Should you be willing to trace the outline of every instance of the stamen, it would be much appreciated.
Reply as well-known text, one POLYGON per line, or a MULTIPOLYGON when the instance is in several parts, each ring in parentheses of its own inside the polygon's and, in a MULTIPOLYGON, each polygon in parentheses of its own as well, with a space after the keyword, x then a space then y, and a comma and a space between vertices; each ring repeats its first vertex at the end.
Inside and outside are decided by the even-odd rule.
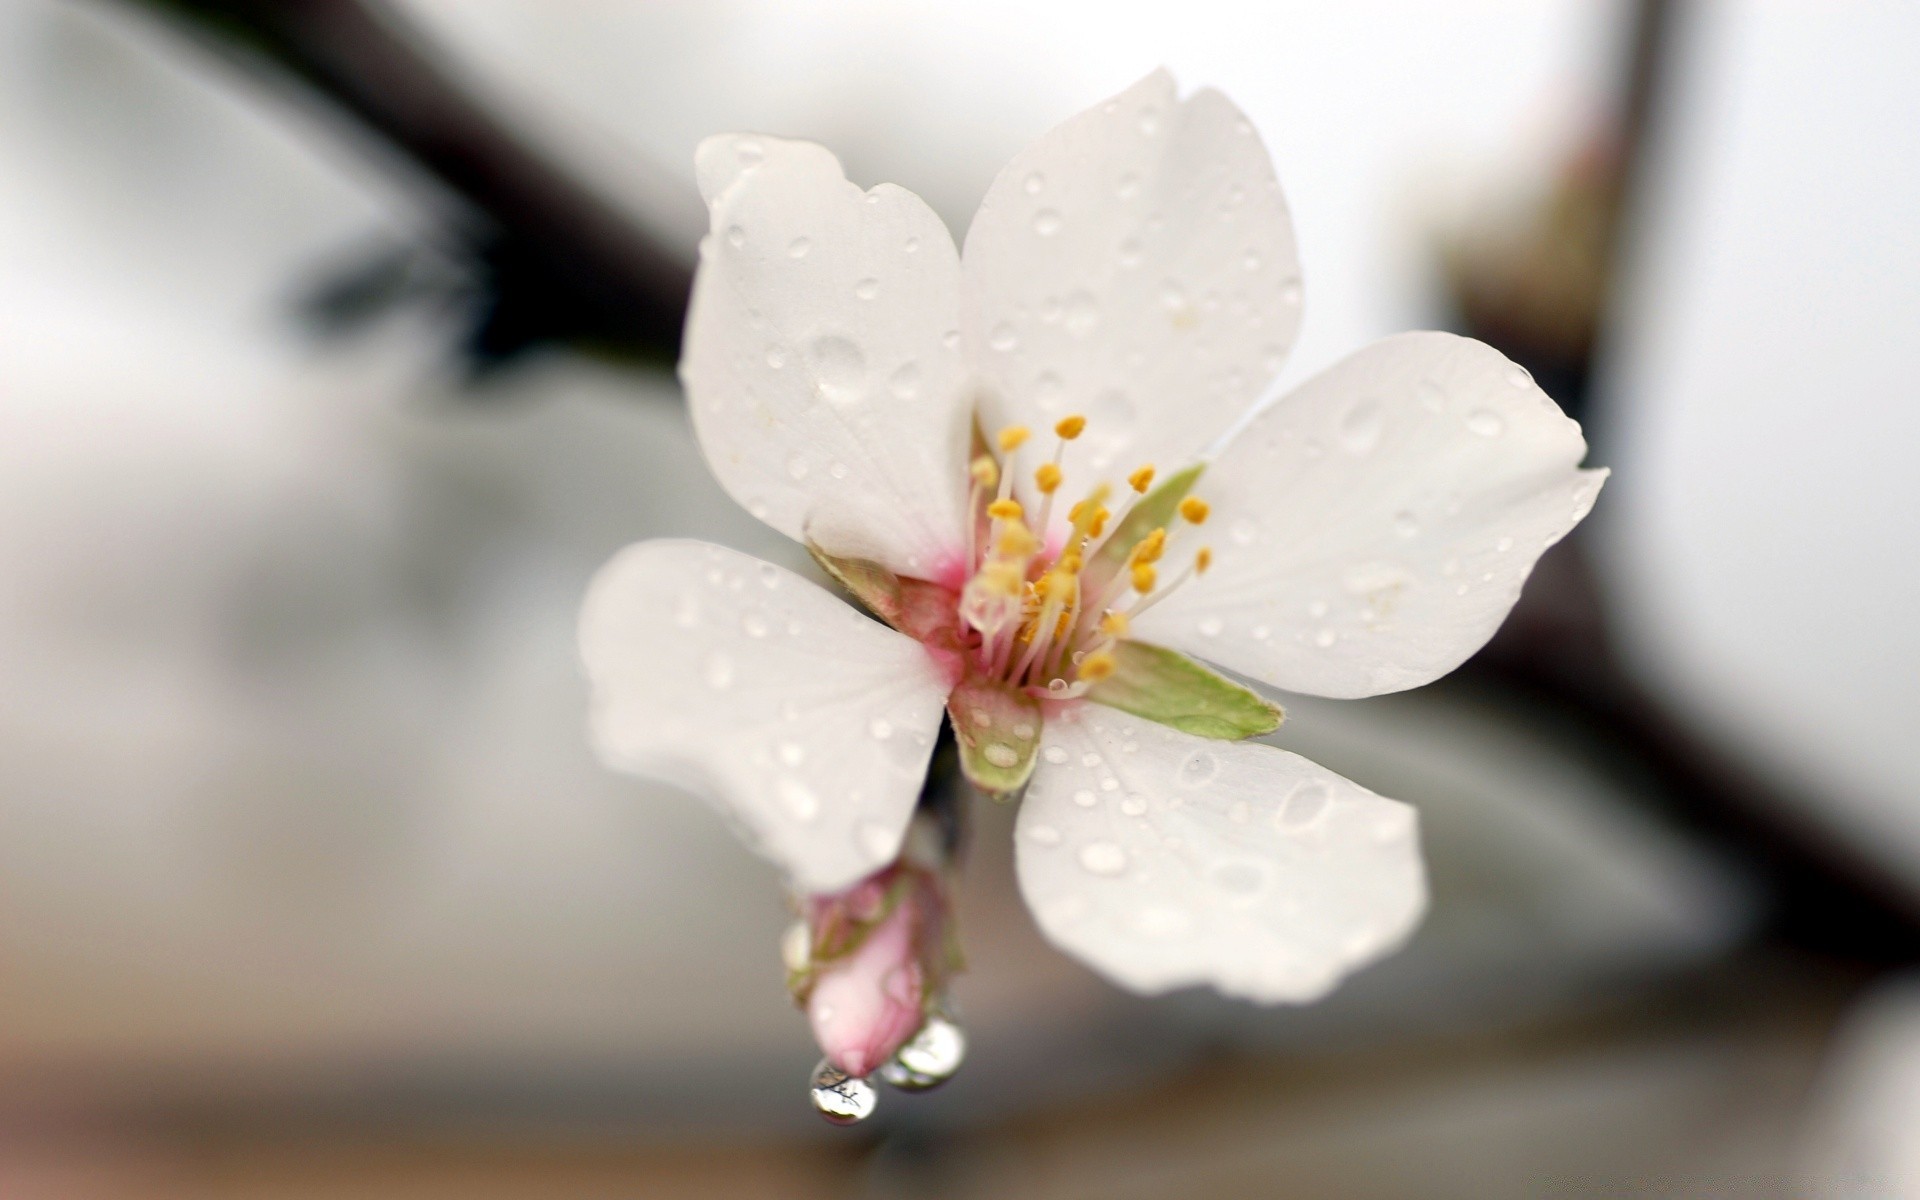
POLYGON ((1078 676, 1081 681, 1098 682, 1112 676, 1117 668, 1117 661, 1112 654, 1102 651, 1085 656, 1078 665, 1078 676))
POLYGON ((998 499, 987 505, 987 512, 990 517, 999 520, 1012 520, 1019 519, 1023 514, 1023 509, 1019 501, 1012 499, 998 499))
POLYGON ((1098 625, 1099 631, 1110 638, 1118 639, 1126 636, 1130 627, 1130 621, 1126 613, 1111 610, 1101 618, 1098 625))
POLYGON ((1145 464, 1128 476, 1128 482, 1133 491, 1138 494, 1143 494, 1148 491, 1155 476, 1155 468, 1150 464, 1145 464))
POLYGON ((997 465, 989 455, 982 455, 972 460, 969 470, 974 484, 984 490, 991 490, 997 485, 999 473, 997 465))
POLYGON ((1037 487, 1044 495, 1051 496, 1059 487, 1063 479, 1062 469, 1057 463, 1049 462, 1040 466, 1035 473, 1035 482, 1037 487))
POLYGON ((1000 450, 1004 453, 1010 454, 1024 444, 1030 435, 1027 426, 1011 425, 1000 430, 997 435, 997 443, 1000 450))
POLYGON ((1193 496, 1188 496, 1181 501, 1179 507, 1179 514, 1190 523, 1196 525, 1204 524, 1210 512, 1210 507, 1205 501, 1193 496))
POLYGON ((1210 547, 1204 546, 1197 551, 1194 562, 1194 571, 1196 575, 1203 575, 1211 565, 1212 559, 1212 552, 1210 547))
POLYGON ((1076 439, 1085 429, 1088 420, 1084 416, 1076 414, 1064 418, 1055 425, 1055 432, 1062 440, 1069 441, 1076 439))
POLYGON ((1131 569, 1131 580, 1134 590, 1144 595, 1153 591, 1157 578, 1157 573, 1154 567, 1147 563, 1138 563, 1131 569))

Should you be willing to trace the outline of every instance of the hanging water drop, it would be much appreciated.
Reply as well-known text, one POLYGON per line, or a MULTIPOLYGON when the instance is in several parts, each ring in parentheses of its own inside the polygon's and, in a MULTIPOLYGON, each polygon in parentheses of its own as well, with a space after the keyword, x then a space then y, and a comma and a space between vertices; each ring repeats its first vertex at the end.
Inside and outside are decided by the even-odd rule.
POLYGON ((879 1069, 879 1076, 894 1087, 907 1091, 925 1091, 944 1083, 958 1071, 964 1061, 966 1045, 965 1033, 953 1022, 937 1014, 928 1018, 919 1033, 902 1046, 893 1059, 879 1069))
POLYGON ((877 1092, 867 1081, 850 1076, 822 1058, 814 1070, 810 1082, 810 1099, 817 1112, 828 1121, 837 1125, 850 1125, 870 1117, 877 1105, 877 1092))

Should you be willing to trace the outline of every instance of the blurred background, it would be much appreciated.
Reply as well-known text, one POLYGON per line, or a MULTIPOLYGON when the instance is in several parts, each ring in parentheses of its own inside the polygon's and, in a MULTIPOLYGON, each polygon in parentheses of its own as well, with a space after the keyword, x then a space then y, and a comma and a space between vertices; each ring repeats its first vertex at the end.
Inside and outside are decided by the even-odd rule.
POLYGON ((1920 8, 1890 2, 1573 0, 932 4, 724 0, 0 0, 0 1197, 1505 1197, 1576 1195, 1920 1197, 1920 472, 1920 8), (1012 888, 1008 813, 982 805, 961 907, 972 970, 959 985, 973 1056, 954 1083, 847 1130, 824 1127, 803 1098, 815 1049, 785 995, 775 943, 789 916, 777 880, 696 800, 600 770, 587 753, 571 627, 587 576, 622 543, 653 535, 702 536, 805 567, 706 477, 671 372, 701 212, 690 154, 705 133, 747 128, 826 142, 859 181, 912 187, 960 232, 999 165, 1031 137, 1161 65, 1234 97, 1264 134, 1292 203, 1309 290, 1296 381, 1370 339, 1413 326, 1471 331, 1520 360, 1580 419, 1612 480, 1588 526, 1545 558, 1512 622, 1465 670, 1430 689, 1361 703, 1297 703, 1277 741, 1422 811, 1435 905, 1414 943, 1314 1008, 1259 1010, 1200 994, 1130 998, 1044 945, 1012 888))

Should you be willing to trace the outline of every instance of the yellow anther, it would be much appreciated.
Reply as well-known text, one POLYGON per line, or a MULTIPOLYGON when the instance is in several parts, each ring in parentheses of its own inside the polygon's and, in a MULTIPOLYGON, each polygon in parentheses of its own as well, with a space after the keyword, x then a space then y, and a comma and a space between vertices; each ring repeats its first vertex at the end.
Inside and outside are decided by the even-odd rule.
POLYGON ((984 490, 991 490, 997 486, 999 474, 997 465, 991 457, 982 455, 972 461, 969 469, 973 481, 984 490))
POLYGON ((1023 511, 1021 504, 1016 500, 1008 498, 995 500, 987 506, 987 512, 990 517, 1000 520, 1016 520, 1022 517, 1023 511))
POLYGON ((1082 570, 1083 564, 1082 556, 1076 552, 1069 551, 1061 556, 1057 564, 1058 569, 1067 573, 1076 575, 1082 570))
POLYGON ((982 571, 980 577, 988 589, 1009 597, 1015 597, 1020 595, 1024 582, 1023 574, 1016 564, 1005 562, 995 562, 987 565, 982 571))
POLYGON ((1153 530, 1136 545, 1132 555, 1134 563, 1151 564, 1158 561, 1164 550, 1167 535, 1165 528, 1161 527, 1153 530))
POLYGON ((1212 553, 1210 547, 1203 546, 1197 551, 1194 562, 1194 568, 1196 575, 1204 574, 1209 568, 1212 561, 1212 553))
POLYGON ((1098 682, 1112 676, 1117 668, 1117 661, 1111 653, 1097 652, 1084 658, 1078 665, 1078 679, 1089 682, 1098 682))
POLYGON ((1204 523, 1210 512, 1210 507, 1205 501, 1193 496, 1189 496, 1182 500, 1179 506, 1180 515, 1189 522, 1196 525, 1204 523))
POLYGON ((1055 427, 1056 434, 1061 438, 1069 441, 1078 437, 1083 432, 1087 422, 1085 417, 1081 415, 1070 415, 1057 423, 1055 427))
POLYGON ((1041 580, 1041 591, 1045 599, 1059 602, 1063 604, 1070 602, 1077 583, 1075 577, 1070 573, 1054 570, 1047 573, 1041 580))
POLYGON ((1102 507, 1095 510, 1088 522, 1087 529, 1087 537, 1095 539, 1099 538, 1103 533, 1106 521, 1110 518, 1111 514, 1106 508, 1102 507))
POLYGON ((1125 637, 1129 630, 1129 620, 1125 613, 1117 611, 1110 611, 1099 621, 1099 629, 1110 637, 1119 638, 1125 637))
POLYGON ((1041 465, 1035 472, 1035 484, 1043 494, 1052 495, 1057 489, 1063 480, 1063 472, 1057 464, 1050 462, 1041 465))
POLYGON ((1002 453, 1011 453, 1020 447, 1029 438, 1029 429, 1024 426, 1013 425, 1001 429, 997 435, 997 443, 1002 453))
POLYGON ((1154 567, 1147 563, 1136 563, 1131 572, 1131 579, 1134 590, 1143 594, 1149 593, 1154 589, 1157 578, 1157 573, 1154 567))
POLYGON ((1150 463, 1142 466, 1128 476, 1128 483, 1136 493, 1144 494, 1149 488, 1155 475, 1155 469, 1150 463))
POLYGON ((1038 539, 1017 519, 1008 523, 1000 538, 996 548, 998 554, 1004 558, 1029 558, 1039 547, 1038 539))

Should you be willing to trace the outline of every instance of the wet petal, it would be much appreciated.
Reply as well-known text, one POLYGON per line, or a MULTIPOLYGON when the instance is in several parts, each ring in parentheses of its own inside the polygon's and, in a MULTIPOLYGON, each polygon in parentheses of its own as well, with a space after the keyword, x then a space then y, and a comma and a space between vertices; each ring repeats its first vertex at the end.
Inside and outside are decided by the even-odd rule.
POLYGON ((1232 996, 1263 1002, 1307 1002, 1326 994, 1342 976, 1397 946, 1425 910, 1425 888, 1414 813, 1296 755, 1263 744, 1210 742, 1114 710, 1085 705, 1048 719, 1041 763, 1017 819, 1017 869, 1023 893, 1047 938, 1123 986, 1147 994, 1205 982, 1232 996))
POLYGON ((957 345, 959 260, 947 229, 917 196, 891 184, 864 191, 846 180, 834 155, 812 143, 735 134, 708 138, 698 150, 697 167, 712 219, 694 286, 681 368, 697 433, 712 469, 729 494, 770 525, 796 539, 808 536, 834 553, 875 559, 900 574, 931 578, 961 553, 971 408, 957 345))
POLYGON ((1481 342, 1423 331, 1385 339, 1338 363, 1262 413, 1226 448, 1195 490, 1214 506, 1205 532, 1215 551, 1212 568, 1135 622, 1139 637, 1183 650, 1279 688, 1332 697, 1360 697, 1420 686, 1448 673, 1487 642, 1511 608, 1539 556, 1587 514, 1607 473, 1578 467, 1587 451, 1580 429, 1517 366, 1481 342))
POLYGON ((867 618, 798 575, 728 549, 698 542, 662 540, 631 545, 604 566, 589 588, 581 617, 580 646, 592 689, 592 732, 599 755, 612 767, 671 782, 703 796, 734 820, 759 851, 781 865, 803 891, 830 891, 846 886, 894 858, 920 792, 949 682, 921 645, 867 618))
POLYGON ((1241 111, 1217 91, 1202 90, 1181 101, 1171 75, 1159 70, 1114 98, 1055 127, 1014 159, 997 177, 967 235, 965 251, 965 334, 969 358, 991 383, 985 402, 988 428, 1011 423, 1043 427, 1069 411, 1088 415, 1088 429, 1066 460, 1069 481, 1088 465, 1113 479, 1146 461, 1179 466, 1229 427, 1272 379, 1292 344, 1299 317, 1299 275, 1291 222, 1266 150, 1241 111))

